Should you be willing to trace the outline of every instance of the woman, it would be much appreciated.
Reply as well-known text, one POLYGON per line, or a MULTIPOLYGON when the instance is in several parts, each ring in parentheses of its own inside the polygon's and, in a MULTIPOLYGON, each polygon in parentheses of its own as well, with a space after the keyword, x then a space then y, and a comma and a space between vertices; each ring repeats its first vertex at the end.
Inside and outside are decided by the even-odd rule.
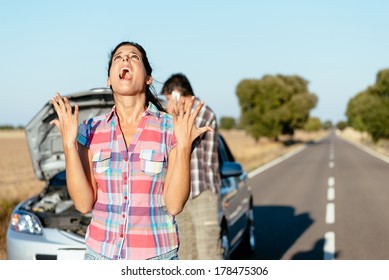
POLYGON ((189 102, 177 102, 170 115, 165 112, 151 91, 152 79, 152 70, 145 51, 140 45, 132 42, 121 42, 112 52, 109 60, 107 85, 112 89, 115 104, 110 113, 87 120, 78 126, 78 108, 76 104, 73 112, 68 100, 57 94, 52 100, 58 119, 51 121, 61 132, 66 162, 66 176, 69 193, 78 211, 85 214, 92 210, 92 219, 87 231, 86 238, 87 250, 84 259, 179 259, 177 254, 179 245, 178 231, 174 216, 181 212, 189 196, 190 180, 190 161, 192 141, 206 131, 213 131, 210 127, 195 128, 194 121, 203 103, 192 110, 193 99, 189 102))

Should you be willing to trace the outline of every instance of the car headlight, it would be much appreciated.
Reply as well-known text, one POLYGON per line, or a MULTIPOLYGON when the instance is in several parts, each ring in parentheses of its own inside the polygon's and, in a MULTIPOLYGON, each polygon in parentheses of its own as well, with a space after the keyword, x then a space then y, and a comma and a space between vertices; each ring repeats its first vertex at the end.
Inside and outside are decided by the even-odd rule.
POLYGON ((34 234, 42 234, 42 228, 41 224, 39 220, 35 215, 25 212, 19 211, 15 211, 17 212, 13 212, 11 217, 10 228, 15 231, 20 232, 34 234))

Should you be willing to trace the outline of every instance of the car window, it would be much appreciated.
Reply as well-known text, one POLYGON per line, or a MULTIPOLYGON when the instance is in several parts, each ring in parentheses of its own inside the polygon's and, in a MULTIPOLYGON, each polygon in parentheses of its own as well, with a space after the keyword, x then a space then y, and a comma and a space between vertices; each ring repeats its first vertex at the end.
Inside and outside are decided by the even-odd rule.
POLYGON ((236 161, 235 160, 226 143, 221 135, 220 134, 218 138, 219 154, 219 159, 221 162, 234 161, 236 161))
MULTIPOLYGON (((226 162, 230 162, 235 161, 235 160, 226 143, 221 135, 219 135, 218 140, 219 160, 220 164, 220 168, 221 168, 223 163, 226 162)), ((237 181, 237 179, 233 177, 228 177, 226 178, 222 178, 222 182, 220 190, 220 194, 222 199, 236 190, 238 186, 237 181)))

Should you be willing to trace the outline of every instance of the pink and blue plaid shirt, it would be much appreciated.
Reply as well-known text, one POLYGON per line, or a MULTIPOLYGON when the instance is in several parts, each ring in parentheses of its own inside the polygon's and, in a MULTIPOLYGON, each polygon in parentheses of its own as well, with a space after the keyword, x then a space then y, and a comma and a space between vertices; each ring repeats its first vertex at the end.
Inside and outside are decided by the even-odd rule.
POLYGON ((91 150, 94 175, 97 185, 97 200, 92 211, 92 218, 86 234, 86 243, 88 247, 104 256, 113 259, 148 259, 168 252, 179 247, 179 243, 177 226, 174 218, 165 208, 163 193, 164 182, 167 171, 167 161, 170 150, 175 147, 176 143, 173 130, 173 121, 171 116, 158 110, 151 102, 141 119, 136 132, 130 142, 126 144, 118 122, 114 106, 109 114, 92 118, 83 122, 79 127, 78 142, 91 150))

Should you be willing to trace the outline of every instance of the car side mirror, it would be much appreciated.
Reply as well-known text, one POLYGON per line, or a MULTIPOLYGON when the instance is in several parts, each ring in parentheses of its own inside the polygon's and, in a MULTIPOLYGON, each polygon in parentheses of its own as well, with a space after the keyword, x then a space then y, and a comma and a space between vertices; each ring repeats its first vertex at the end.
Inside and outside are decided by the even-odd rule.
POLYGON ((221 167, 221 177, 233 177, 242 175, 243 171, 242 165, 236 162, 224 162, 221 167))

